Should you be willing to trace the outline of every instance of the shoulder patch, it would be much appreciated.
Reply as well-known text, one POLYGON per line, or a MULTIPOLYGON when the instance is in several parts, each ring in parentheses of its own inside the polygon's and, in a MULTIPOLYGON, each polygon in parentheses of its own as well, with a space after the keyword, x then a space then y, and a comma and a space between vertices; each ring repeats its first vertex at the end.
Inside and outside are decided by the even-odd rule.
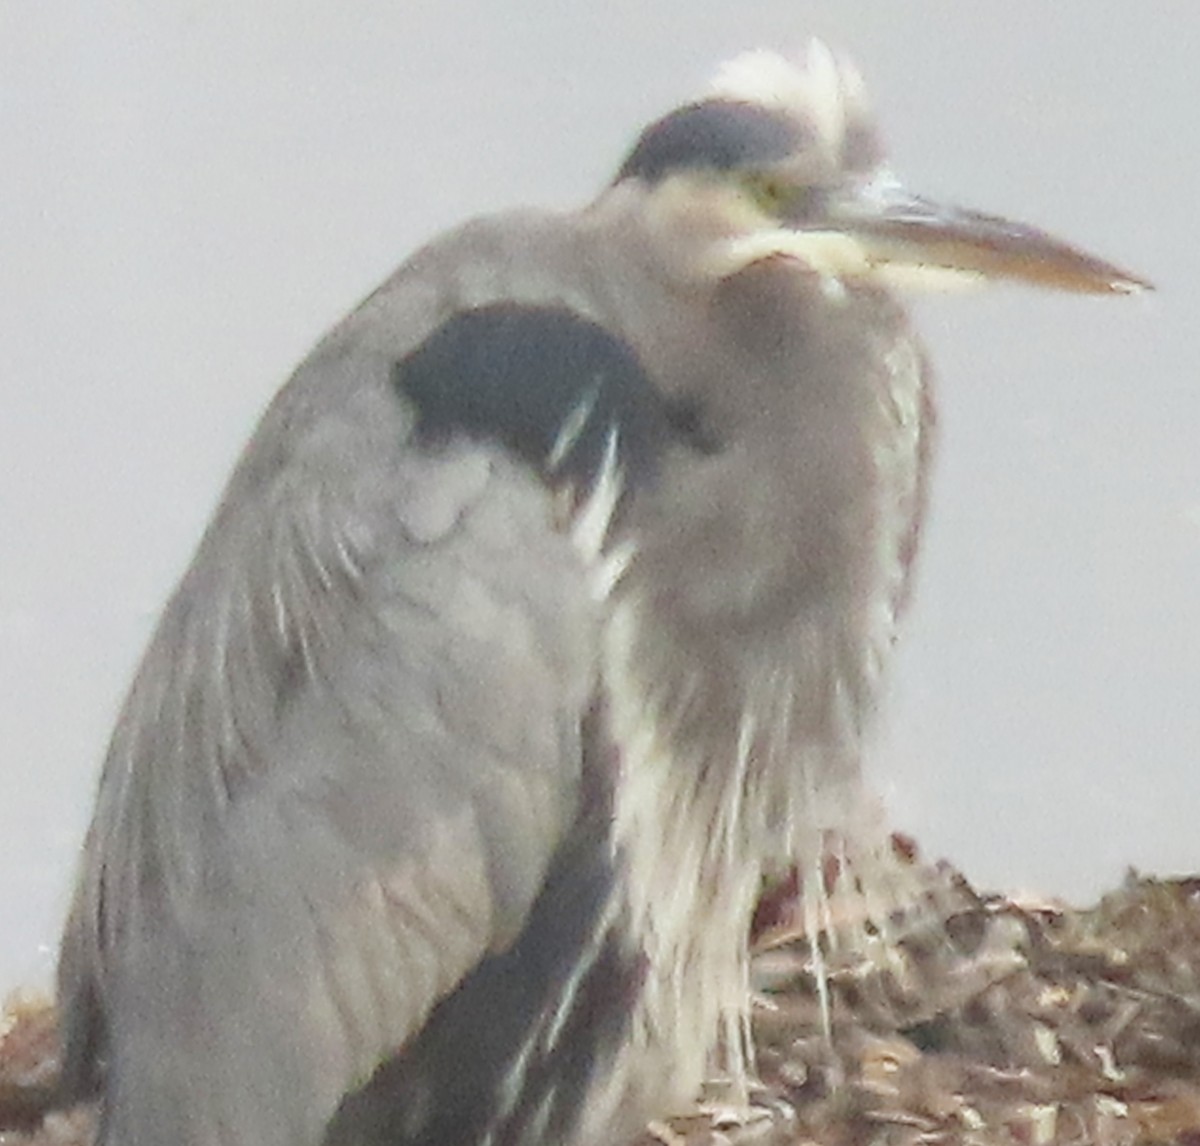
POLYGON ((631 347, 596 323, 566 308, 498 303, 454 315, 395 367, 394 382, 416 407, 416 433, 425 441, 445 440, 456 433, 499 442, 533 467, 550 486, 587 487, 599 476, 612 438, 627 488, 653 479, 669 429, 664 402, 631 347))

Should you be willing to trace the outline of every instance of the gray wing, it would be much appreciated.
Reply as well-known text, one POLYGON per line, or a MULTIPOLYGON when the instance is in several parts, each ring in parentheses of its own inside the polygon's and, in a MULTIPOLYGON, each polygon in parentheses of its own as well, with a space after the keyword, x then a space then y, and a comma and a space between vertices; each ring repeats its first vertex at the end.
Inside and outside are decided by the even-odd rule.
MULTIPOLYGON (((146 654, 111 745, 59 968, 68 1078, 105 1089, 104 1141, 130 1146, 229 1142, 316 1143, 341 1099, 419 1029, 431 1010, 481 959, 513 942, 576 809, 580 779, 580 723, 593 686, 595 608, 584 561, 557 522, 555 492, 528 456, 530 426, 492 436, 433 417, 423 432, 416 399, 397 385, 396 356, 349 331, 323 345, 270 408, 146 654)), ((615 344, 603 348, 615 375, 631 367, 615 344)), ((482 360, 470 354, 449 364, 461 373, 482 360)), ((513 336, 522 346, 539 328, 519 325, 513 336)), ((587 434, 572 433, 582 449, 596 444, 587 434)))

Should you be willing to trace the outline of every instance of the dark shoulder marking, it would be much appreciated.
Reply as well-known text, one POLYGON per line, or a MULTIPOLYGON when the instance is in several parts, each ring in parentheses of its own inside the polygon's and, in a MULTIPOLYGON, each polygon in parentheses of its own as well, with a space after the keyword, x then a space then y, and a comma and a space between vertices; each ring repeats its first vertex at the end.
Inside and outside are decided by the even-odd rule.
POLYGON ((654 478, 659 453, 670 431, 665 404, 631 347, 596 323, 564 307, 499 303, 455 314, 395 367, 395 384, 412 401, 417 414, 416 433, 427 444, 459 434, 499 442, 534 468, 552 486, 585 487, 597 476, 603 464, 611 433, 615 430, 618 455, 627 486, 654 478))
POLYGON ((619 171, 617 181, 635 176, 651 183, 679 170, 703 170, 728 171, 781 162, 794 154, 803 141, 805 126, 787 113, 755 104, 718 99, 711 99, 686 105, 668 114, 645 129, 619 171))

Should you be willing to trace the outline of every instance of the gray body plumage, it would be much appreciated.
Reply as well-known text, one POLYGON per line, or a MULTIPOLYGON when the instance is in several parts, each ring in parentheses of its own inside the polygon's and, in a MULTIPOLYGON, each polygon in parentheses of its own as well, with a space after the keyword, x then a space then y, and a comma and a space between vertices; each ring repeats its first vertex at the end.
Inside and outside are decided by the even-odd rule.
MULTIPOLYGON (((148 649, 113 737, 63 946, 60 977, 69 1093, 103 1095, 102 1142, 122 1146, 315 1146, 319 1143, 601 1144, 687 1102, 722 1047, 726 1069, 743 1072, 747 929, 763 876, 820 850, 820 828, 852 825, 860 807, 858 756, 906 587, 922 506, 931 419, 921 352, 892 294, 870 276, 839 275, 777 242, 728 190, 694 180, 688 162, 676 182, 633 170, 581 213, 518 212, 469 224, 420 251, 321 342, 268 408, 148 649), (467 409, 488 384, 504 403, 524 379, 547 400, 467 409)), ((863 144, 854 77, 834 70, 823 98, 844 103, 840 132, 821 139, 839 173, 863 144)))

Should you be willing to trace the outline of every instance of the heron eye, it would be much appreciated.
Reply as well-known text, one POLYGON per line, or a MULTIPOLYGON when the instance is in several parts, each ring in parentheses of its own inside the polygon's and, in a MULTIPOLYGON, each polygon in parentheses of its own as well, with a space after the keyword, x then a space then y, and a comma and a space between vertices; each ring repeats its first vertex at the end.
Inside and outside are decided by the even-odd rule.
POLYGON ((742 177, 743 186, 755 204, 767 214, 780 215, 792 212, 796 205, 804 197, 804 190, 777 173, 758 171, 746 173, 742 177))

